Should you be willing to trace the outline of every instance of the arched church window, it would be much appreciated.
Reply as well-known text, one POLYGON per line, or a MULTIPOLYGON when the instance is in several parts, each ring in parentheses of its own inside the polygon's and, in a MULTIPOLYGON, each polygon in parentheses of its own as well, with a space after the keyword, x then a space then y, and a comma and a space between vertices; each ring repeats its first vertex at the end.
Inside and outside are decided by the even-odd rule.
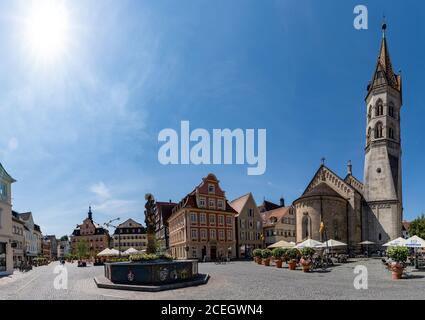
POLYGON ((384 109, 383 102, 380 98, 376 104, 375 111, 375 116, 382 116, 383 114, 384 109))
POLYGON ((383 138, 383 126, 381 122, 378 122, 375 128, 375 139, 378 139, 383 138))
POLYGON ((388 112, 389 116, 390 116, 394 118, 395 118, 395 108, 393 102, 390 102, 388 111, 390 112, 388 112))
POLYGON ((369 106, 368 113, 368 121, 370 121, 372 116, 372 106, 369 106))
POLYGON ((395 137, 394 130, 391 126, 388 131, 389 138, 391 139, 395 139, 395 137))
POLYGON ((369 143, 371 139, 371 136, 372 130, 369 126, 367 134, 367 142, 369 143))
POLYGON ((309 239, 311 236, 311 227, 310 218, 309 216, 305 214, 302 220, 302 238, 305 239, 309 239))

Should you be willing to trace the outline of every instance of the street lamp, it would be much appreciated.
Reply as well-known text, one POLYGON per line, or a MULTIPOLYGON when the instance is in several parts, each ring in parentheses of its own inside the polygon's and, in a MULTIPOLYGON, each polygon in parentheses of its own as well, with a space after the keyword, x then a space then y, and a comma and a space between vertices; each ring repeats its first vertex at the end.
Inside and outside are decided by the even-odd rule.
POLYGON ((118 238, 119 254, 119 258, 121 258, 121 233, 119 227, 119 226, 112 225, 113 222, 121 220, 119 219, 121 218, 118 218, 111 220, 103 225, 107 226, 105 227, 111 228, 109 227, 115 228, 115 229, 118 233, 118 238))

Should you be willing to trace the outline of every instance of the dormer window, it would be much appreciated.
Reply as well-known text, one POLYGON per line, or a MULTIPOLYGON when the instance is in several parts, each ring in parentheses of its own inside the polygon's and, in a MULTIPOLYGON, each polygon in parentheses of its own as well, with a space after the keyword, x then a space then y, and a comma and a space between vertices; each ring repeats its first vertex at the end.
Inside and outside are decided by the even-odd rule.
POLYGON ((215 185, 213 184, 209 184, 208 187, 208 193, 211 194, 215 194, 215 185))

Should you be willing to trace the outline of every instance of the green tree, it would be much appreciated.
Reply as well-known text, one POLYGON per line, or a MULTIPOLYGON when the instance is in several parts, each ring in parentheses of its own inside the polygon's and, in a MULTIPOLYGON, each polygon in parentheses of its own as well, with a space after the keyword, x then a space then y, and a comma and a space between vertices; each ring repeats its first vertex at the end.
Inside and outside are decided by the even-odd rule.
POLYGON ((87 241, 83 240, 77 243, 77 247, 76 249, 78 258, 81 260, 83 258, 87 257, 89 252, 89 246, 87 241))
POLYGON ((60 241, 69 241, 69 239, 67 235, 63 236, 60 238, 60 241))
POLYGON ((415 235, 422 238, 425 238, 425 214, 422 214, 422 216, 418 218, 411 222, 410 226, 408 231, 410 236, 415 236, 415 235))

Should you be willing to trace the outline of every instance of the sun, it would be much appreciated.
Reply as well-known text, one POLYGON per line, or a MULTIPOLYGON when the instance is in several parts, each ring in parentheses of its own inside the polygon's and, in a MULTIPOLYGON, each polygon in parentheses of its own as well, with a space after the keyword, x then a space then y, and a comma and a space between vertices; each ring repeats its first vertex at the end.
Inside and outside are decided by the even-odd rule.
POLYGON ((69 28, 69 14, 64 2, 60 0, 35 0, 30 8, 28 16, 25 22, 26 28, 26 39, 29 49, 35 54, 38 59, 49 61, 59 58, 67 49, 69 28))

